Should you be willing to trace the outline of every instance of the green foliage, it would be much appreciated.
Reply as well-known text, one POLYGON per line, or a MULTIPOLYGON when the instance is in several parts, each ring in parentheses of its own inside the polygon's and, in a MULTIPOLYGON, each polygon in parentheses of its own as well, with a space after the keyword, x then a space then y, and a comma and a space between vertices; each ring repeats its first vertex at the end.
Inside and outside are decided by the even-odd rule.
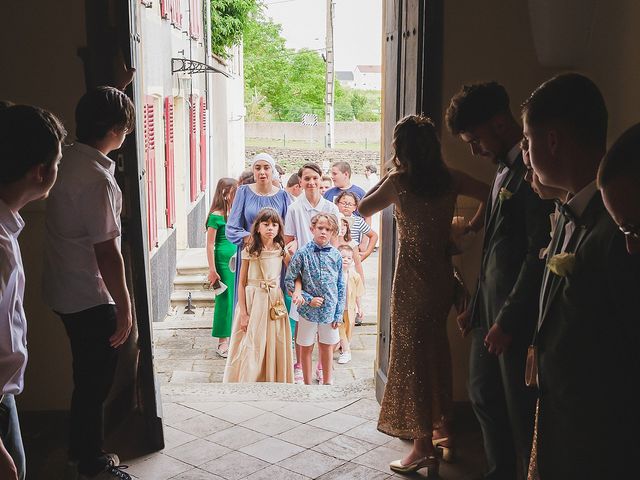
MULTIPOLYGON (((270 118, 279 121, 300 121, 304 113, 316 113, 319 121, 324 121, 325 113, 325 80, 326 64, 319 52, 304 49, 297 51, 286 48, 285 40, 281 35, 281 26, 264 17, 260 9, 251 12, 245 26, 243 39, 244 59, 245 98, 248 121, 263 121, 270 118)), ((380 119, 380 92, 346 90, 340 83, 336 82, 334 112, 336 120, 347 121, 376 121, 380 119)))
POLYGON ((258 11, 259 5, 259 0, 210 0, 211 26, 211 48, 213 53, 223 58, 228 58, 227 49, 240 43, 242 36, 251 13, 258 11))

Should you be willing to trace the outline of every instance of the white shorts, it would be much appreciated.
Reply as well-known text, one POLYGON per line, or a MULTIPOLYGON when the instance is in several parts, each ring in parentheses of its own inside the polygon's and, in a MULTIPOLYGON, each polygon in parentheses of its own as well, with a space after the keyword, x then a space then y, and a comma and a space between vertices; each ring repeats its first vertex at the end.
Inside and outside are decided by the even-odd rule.
POLYGON ((330 323, 323 324, 309 321, 300 316, 298 322, 298 329, 296 339, 296 343, 301 346, 310 346, 314 345, 317 336, 320 343, 331 345, 337 344, 340 340, 339 334, 339 330, 332 328, 330 323))

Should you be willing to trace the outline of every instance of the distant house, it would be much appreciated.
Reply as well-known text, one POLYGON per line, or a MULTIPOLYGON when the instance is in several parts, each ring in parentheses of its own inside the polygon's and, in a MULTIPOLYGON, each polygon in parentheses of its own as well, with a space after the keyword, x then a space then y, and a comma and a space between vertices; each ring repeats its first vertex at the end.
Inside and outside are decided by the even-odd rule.
POLYGON ((351 71, 336 71, 336 79, 342 86, 350 88, 354 88, 354 73, 351 71))
POLYGON ((364 90, 381 90, 381 65, 357 65, 354 71, 354 84, 352 88, 364 90))

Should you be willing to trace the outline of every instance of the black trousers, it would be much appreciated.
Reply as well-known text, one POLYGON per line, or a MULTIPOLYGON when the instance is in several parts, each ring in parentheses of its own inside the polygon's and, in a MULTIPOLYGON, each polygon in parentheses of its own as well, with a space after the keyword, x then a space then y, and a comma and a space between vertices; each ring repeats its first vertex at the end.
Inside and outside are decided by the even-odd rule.
POLYGON ((485 453, 489 469, 485 478, 496 480, 514 480, 518 478, 525 478, 531 449, 537 391, 526 386, 524 382, 527 342, 514 338, 507 351, 499 356, 489 353, 484 344, 484 338, 488 332, 485 328, 475 328, 472 332, 472 340, 470 356, 469 391, 471 403, 482 429, 485 453))
POLYGON ((73 378, 74 384, 70 412, 70 435, 69 458, 78 460, 78 472, 92 474, 101 467, 95 463, 102 454, 103 432, 103 404, 109 393, 113 382, 117 361, 117 350, 110 346, 109 339, 116 329, 116 310, 114 305, 107 304, 98 306, 72 314, 59 314, 63 322, 70 341, 73 360, 73 378))

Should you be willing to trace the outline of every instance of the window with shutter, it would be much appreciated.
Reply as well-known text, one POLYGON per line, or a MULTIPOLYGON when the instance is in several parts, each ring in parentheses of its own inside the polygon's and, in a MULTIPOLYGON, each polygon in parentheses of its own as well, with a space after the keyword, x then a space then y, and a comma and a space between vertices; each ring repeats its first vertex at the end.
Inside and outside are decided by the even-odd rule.
POLYGON ((169 18, 170 10, 170 5, 169 5, 172 0, 160 0, 160 12, 161 18, 165 19, 169 18))
POLYGON ((174 112, 173 97, 170 96, 165 98, 164 119, 165 117, 165 165, 166 197, 166 220, 167 228, 172 228, 175 222, 175 188, 174 165, 174 112))
POLYGON ((181 0, 168 0, 170 3, 170 15, 171 23, 177 28, 182 28, 182 17, 181 0))
POLYGON ((189 131, 190 153, 190 199, 193 203, 198 195, 197 170, 197 109, 196 105, 197 97, 196 95, 190 95, 189 100, 189 131))
POLYGON ((147 196, 147 214, 149 245, 149 251, 158 245, 157 205, 156 200, 156 178, 155 155, 155 121, 154 117, 155 113, 154 100, 152 96, 146 96, 143 112, 144 144, 147 196))
POLYGON ((204 192, 206 188, 207 184, 207 151, 206 144, 207 146, 206 137, 206 102, 204 97, 200 97, 200 191, 204 192))
POLYGON ((189 18, 190 20, 189 31, 191 38, 198 40, 201 36, 201 17, 202 17, 200 8, 201 4, 201 0, 189 0, 189 8, 190 12, 189 18))

